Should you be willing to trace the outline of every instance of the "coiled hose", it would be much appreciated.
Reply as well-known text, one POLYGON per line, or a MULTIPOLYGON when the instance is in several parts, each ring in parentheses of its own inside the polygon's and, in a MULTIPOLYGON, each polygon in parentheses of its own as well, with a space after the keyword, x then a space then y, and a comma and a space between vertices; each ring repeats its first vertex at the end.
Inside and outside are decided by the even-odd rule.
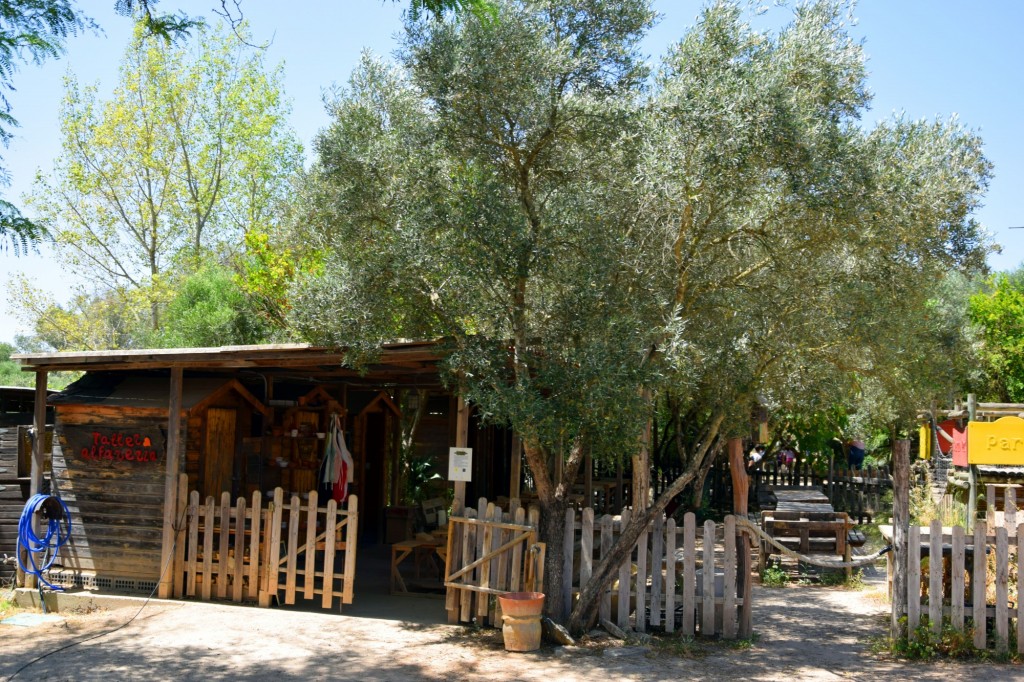
POLYGON ((71 516, 65 503, 59 498, 37 493, 29 499, 24 508, 19 521, 18 534, 18 564, 25 573, 36 576, 41 583, 54 590, 63 590, 63 587, 53 585, 41 575, 50 568, 59 553, 60 547, 67 542, 71 531, 71 516), (33 516, 46 502, 49 516, 45 536, 40 539, 36 534, 33 527, 33 516), (56 518, 55 507, 58 503, 63 513, 61 518, 56 518), (26 550, 29 566, 23 562, 22 549, 26 550), (37 561, 36 554, 42 555, 42 566, 37 561))

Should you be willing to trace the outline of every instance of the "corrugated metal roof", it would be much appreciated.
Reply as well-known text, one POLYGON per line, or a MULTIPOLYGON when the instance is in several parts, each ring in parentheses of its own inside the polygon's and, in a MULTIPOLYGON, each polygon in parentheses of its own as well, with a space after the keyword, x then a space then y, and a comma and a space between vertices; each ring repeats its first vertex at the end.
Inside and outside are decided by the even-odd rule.
POLYGON ((991 476, 1016 477, 1024 476, 1024 466, 994 465, 978 465, 977 467, 980 474, 991 476))

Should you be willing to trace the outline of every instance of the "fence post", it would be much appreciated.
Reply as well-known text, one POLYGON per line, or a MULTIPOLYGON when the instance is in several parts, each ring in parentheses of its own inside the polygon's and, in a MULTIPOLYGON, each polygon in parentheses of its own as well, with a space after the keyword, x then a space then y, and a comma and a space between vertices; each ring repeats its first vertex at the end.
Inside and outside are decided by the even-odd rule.
POLYGON ((890 634, 894 639, 901 637, 900 619, 907 611, 907 574, 909 514, 909 458, 910 440, 897 440, 894 444, 892 459, 893 463, 893 476, 894 494, 893 511, 894 567, 890 634))

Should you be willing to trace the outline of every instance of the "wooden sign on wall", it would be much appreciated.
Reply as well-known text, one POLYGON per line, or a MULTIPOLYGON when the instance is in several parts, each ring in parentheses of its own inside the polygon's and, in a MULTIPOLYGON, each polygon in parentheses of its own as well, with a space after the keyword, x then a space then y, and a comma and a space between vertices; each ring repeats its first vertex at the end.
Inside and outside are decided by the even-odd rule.
POLYGON ((1005 465, 1024 465, 1024 419, 1009 415, 992 422, 970 422, 967 432, 968 448, 968 460, 970 464, 1005 465))

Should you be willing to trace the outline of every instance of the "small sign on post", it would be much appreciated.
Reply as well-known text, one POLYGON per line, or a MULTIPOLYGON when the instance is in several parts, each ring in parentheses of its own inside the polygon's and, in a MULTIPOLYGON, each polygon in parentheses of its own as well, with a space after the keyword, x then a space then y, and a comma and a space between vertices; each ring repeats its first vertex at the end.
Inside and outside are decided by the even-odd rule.
POLYGON ((470 482, 472 470, 472 448, 452 447, 450 451, 448 480, 455 481, 470 482))

